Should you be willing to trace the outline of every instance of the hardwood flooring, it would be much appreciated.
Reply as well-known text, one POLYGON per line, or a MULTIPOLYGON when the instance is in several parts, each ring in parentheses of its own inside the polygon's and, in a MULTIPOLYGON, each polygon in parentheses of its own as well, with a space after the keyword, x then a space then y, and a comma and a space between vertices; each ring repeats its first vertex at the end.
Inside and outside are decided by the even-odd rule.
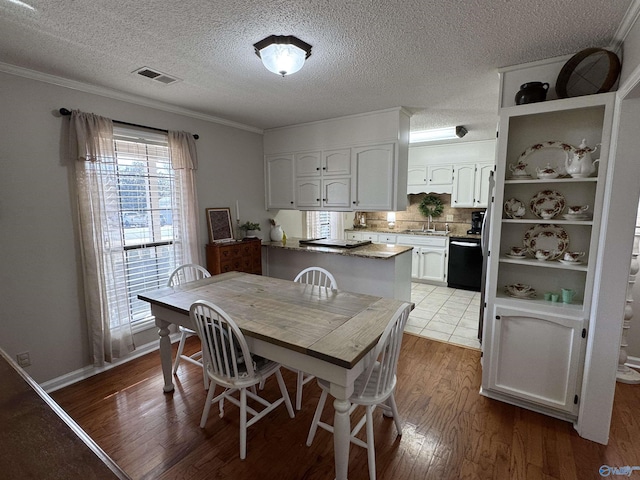
MULTIPOLYGON (((374 414, 378 480, 436 479, 441 480, 476 479, 579 480, 600 479, 599 469, 603 464, 614 467, 640 466, 640 386, 618 384, 609 445, 604 446, 580 438, 570 424, 480 396, 481 370, 479 351, 405 334, 398 370, 397 404, 403 421, 403 436, 397 436, 393 422, 378 411, 374 414)), ((185 362, 179 367, 174 394, 163 394, 159 354, 155 352, 56 392, 51 395, 133 479, 203 479, 322 480, 334 478, 332 434, 320 429, 311 448, 304 444, 320 391, 313 381, 305 387, 302 410, 291 420, 283 407, 279 408, 248 429, 247 460, 239 460, 238 408, 226 403, 224 418, 220 418, 213 406, 205 430, 198 427, 206 393, 199 368, 185 362)), ((350 480, 368 479, 366 450, 351 445, 349 475, 350 480)), ((275 378, 270 378, 262 393, 268 398, 276 398, 278 392, 275 378)), ((295 377, 290 371, 282 369, 292 399, 295 394, 295 377)), ((191 353, 198 348, 197 338, 189 338, 186 349, 191 353)), ((322 418, 332 419, 332 404, 328 401, 322 418)), ((640 477, 640 471, 630 475, 640 477)))

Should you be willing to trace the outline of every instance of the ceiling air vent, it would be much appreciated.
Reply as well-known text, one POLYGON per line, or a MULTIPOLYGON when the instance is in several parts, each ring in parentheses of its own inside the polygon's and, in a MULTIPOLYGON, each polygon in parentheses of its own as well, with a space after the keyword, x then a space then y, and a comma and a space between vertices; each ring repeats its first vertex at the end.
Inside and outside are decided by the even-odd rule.
POLYGON ((180 81, 180 79, 147 67, 143 67, 132 72, 152 80, 166 85, 169 85, 180 81))

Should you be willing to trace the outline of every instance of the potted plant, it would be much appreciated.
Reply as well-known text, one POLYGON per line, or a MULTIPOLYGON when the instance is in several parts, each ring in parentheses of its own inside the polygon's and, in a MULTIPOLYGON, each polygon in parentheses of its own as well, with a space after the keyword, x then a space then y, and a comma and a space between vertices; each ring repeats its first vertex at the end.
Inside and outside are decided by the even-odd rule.
POLYGON ((238 227, 239 229, 244 231, 245 233, 245 238, 250 238, 257 237, 257 231, 258 231, 262 230, 259 223, 250 222, 248 221, 238 227))

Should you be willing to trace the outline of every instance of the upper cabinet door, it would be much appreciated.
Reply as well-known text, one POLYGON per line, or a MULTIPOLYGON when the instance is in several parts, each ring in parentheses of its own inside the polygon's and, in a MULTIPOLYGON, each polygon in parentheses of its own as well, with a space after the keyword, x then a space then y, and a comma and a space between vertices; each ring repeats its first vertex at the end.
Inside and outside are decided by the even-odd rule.
POLYGON ((490 180, 490 175, 494 168, 493 163, 488 163, 484 164, 478 164, 477 167, 475 181, 474 207, 479 208, 487 208, 490 192, 489 188, 490 186, 489 178, 490 180))
POLYGON ((295 153, 295 173, 296 177, 311 176, 320 176, 321 172, 321 152, 317 151, 311 152, 295 153))
POLYGON ((474 207, 475 182, 476 166, 475 164, 462 164, 454 166, 454 179, 451 205, 455 208, 470 208, 474 207))
POLYGON ((310 179, 300 179, 296 180, 296 188, 295 195, 297 208, 318 208, 321 206, 320 189, 320 179, 310 179))
POLYGON ((351 175, 351 151, 350 147, 345 149, 329 150, 322 152, 322 165, 321 167, 323 175, 351 175))
POLYGON ((293 155, 268 155, 265 159, 266 197, 266 208, 286 208, 290 209, 294 207, 294 159, 293 155))
POLYGON ((356 148, 352 149, 353 181, 353 208, 357 210, 377 211, 384 210, 393 210, 394 162, 395 143, 356 148))

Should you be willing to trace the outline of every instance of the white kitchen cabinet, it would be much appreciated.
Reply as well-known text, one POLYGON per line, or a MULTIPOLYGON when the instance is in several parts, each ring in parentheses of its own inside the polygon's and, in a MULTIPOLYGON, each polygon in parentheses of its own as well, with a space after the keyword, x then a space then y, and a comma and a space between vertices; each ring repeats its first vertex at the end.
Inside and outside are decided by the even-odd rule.
POLYGON ((361 240, 368 240, 374 243, 378 242, 379 235, 377 233, 363 232, 360 234, 361 240))
POLYGON ((295 174, 296 178, 305 177, 313 177, 320 176, 321 168, 322 152, 318 151, 311 152, 306 152, 296 153, 294 156, 295 174))
POLYGON ((362 234, 357 232, 351 232, 347 231, 349 232, 345 232, 346 239, 351 240, 362 240, 362 234))
POLYGON ((461 164, 453 166, 453 188, 451 202, 451 206, 455 208, 472 208, 475 202, 474 199, 475 188, 476 164, 461 164))
POLYGON ((264 134, 266 193, 268 208, 347 210, 370 211, 397 211, 406 209, 409 123, 410 114, 401 107, 387 110, 268 130, 264 134), (283 186, 274 179, 273 172, 268 176, 271 166, 267 164, 273 157, 295 158, 291 188, 287 187, 287 191, 295 191, 297 202, 292 195, 272 191, 276 187, 283 186), (346 191, 343 182, 350 178, 350 188, 346 191), (292 197, 288 203, 279 196, 292 197))
POLYGON ((527 309, 523 310, 496 305, 490 322, 492 326, 491 330, 492 358, 487 371, 487 386, 491 392, 516 397, 523 401, 536 405, 542 405, 549 408, 573 415, 577 414, 579 398, 578 394, 580 366, 580 359, 584 352, 586 331, 584 318, 537 312, 527 309))
POLYGON ((342 210, 349 209, 351 205, 351 177, 341 178, 330 178, 305 178, 296 180, 295 201, 296 207, 300 209, 308 209, 323 208, 337 210, 342 210))
POLYGON ((451 193, 453 186, 453 164, 443 164, 441 165, 428 165, 428 177, 427 184, 429 192, 438 193, 451 193))
POLYGON ((476 164, 476 173, 474 201, 474 208, 487 208, 490 193, 490 175, 494 168, 494 162, 490 163, 476 164))
POLYGON ((370 211, 388 211, 395 210, 394 199, 394 171, 395 147, 393 143, 352 148, 352 167, 354 172, 352 193, 353 197, 352 201, 354 209, 370 211))
POLYGON ((322 154, 321 171, 324 176, 337 176, 335 175, 344 176, 351 175, 351 148, 345 148, 343 149, 339 149, 323 151, 322 154))
POLYGON ((425 192, 427 191, 427 165, 410 165, 408 169, 408 174, 407 193, 415 194, 425 192))
POLYGON ((390 244, 396 244, 397 240, 397 235, 387 234, 379 234, 378 237, 378 241, 379 243, 390 244))
POLYGON ((397 235, 397 244, 413 246, 412 257, 412 278, 415 280, 423 280, 431 283, 442 284, 446 281, 447 269, 448 247, 448 237, 413 235, 397 235))
POLYGON ((585 340, 583 335, 597 319, 590 318, 592 307, 601 227, 615 96, 613 92, 502 108, 500 112, 498 148, 489 245, 486 303, 483 332, 483 373, 482 394, 569 421, 575 421, 579 411, 579 400, 584 364, 585 340), (598 169, 593 175, 586 177, 537 178, 536 171, 547 166, 563 167, 566 156, 584 138, 591 147, 601 143, 598 169), (536 260, 535 249, 586 252, 579 263, 565 265, 557 254, 544 261, 536 260), (532 298, 513 297, 506 292, 505 286, 519 283, 531 286, 536 292, 532 298), (588 216, 578 219, 567 218, 566 205, 589 205, 588 216), (562 288, 575 291, 573 299, 567 303, 544 300, 545 293, 560 295, 562 288), (540 219, 541 207, 534 207, 540 199, 552 206, 562 205, 550 219, 540 219), (505 211, 505 204, 520 202, 525 206, 525 216, 514 218, 505 211), (520 160, 527 165, 528 178, 512 177, 509 167, 520 160), (512 246, 524 246, 527 254, 520 259, 508 255, 512 246))
POLYGON ((285 209, 289 209, 293 208, 295 204, 294 187, 294 155, 279 155, 269 155, 265 157, 266 199, 266 209, 276 208, 285 209))
POLYGON ((486 208, 489 191, 489 177, 490 173, 493 169, 493 163, 481 163, 477 164, 458 164, 453 167, 453 184, 451 205, 455 208, 486 208))

